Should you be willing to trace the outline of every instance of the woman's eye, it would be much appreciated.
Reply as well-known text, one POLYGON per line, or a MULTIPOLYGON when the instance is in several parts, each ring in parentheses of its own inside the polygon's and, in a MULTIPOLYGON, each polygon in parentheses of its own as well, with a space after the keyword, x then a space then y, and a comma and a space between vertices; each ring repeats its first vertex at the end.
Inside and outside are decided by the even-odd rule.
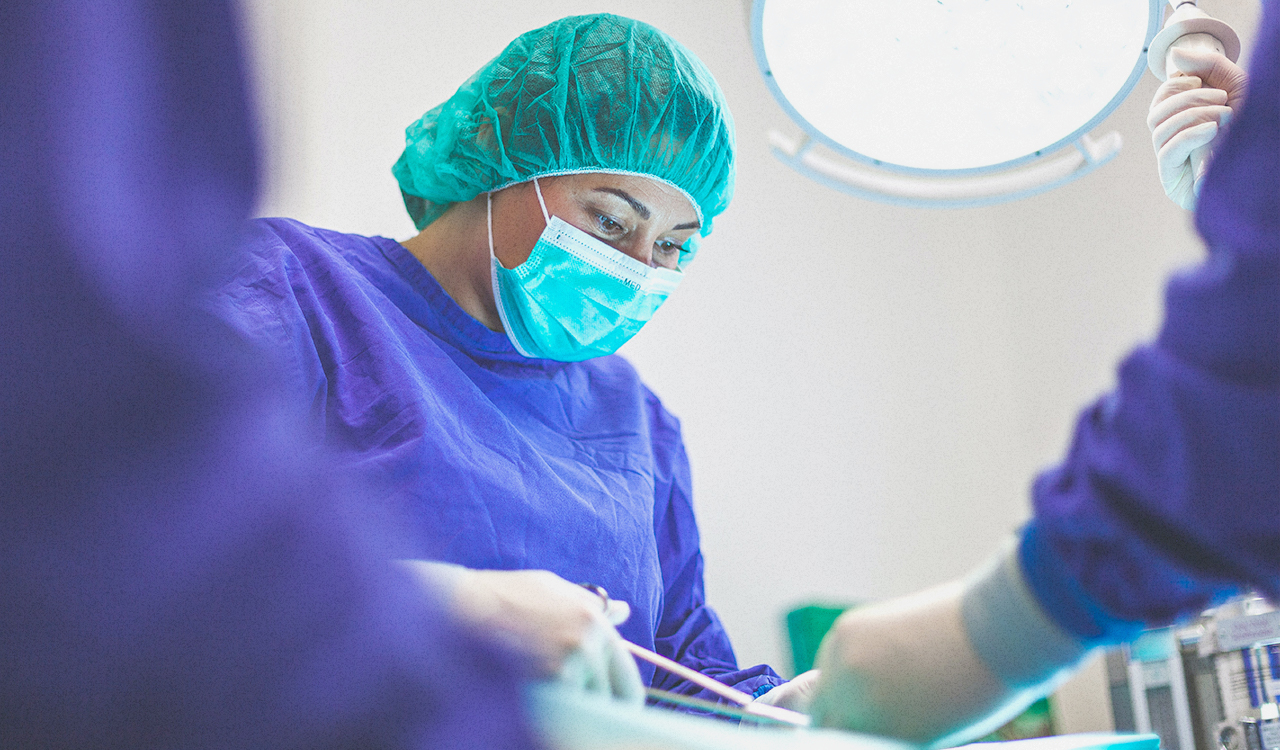
POLYGON ((597 223, 601 230, 608 234, 616 234, 621 232, 624 228, 619 222, 608 216, 601 214, 596 214, 597 223))
POLYGON ((682 249, 681 244, 670 240, 655 242, 654 259, 655 263, 664 267, 675 267, 678 263, 680 253, 682 249))

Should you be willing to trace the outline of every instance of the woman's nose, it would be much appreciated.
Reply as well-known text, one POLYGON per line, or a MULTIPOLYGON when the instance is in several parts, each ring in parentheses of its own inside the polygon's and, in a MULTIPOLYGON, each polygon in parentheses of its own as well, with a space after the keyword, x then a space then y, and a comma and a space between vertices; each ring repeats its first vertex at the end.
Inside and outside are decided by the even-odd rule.
POLYGON ((653 239, 645 237, 642 237, 619 243, 615 243, 614 247, 621 252, 638 261, 648 266, 653 266, 653 239))

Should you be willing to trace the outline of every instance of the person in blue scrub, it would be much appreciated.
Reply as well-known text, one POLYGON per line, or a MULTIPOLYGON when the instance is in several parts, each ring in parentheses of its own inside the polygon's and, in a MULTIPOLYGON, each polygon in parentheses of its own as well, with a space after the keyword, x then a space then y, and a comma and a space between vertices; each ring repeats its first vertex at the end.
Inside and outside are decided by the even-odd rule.
POLYGON ((534 656, 545 674, 632 699, 641 697, 640 684, 716 700, 683 679, 634 662, 617 635, 753 695, 783 682, 767 665, 739 669, 726 631, 706 600, 689 470, 679 423, 615 350, 637 332, 673 291, 733 193, 734 137, 730 112, 712 75, 693 54, 662 32, 638 21, 602 14, 566 18, 520 36, 441 104, 406 129, 406 148, 393 170, 419 234, 405 241, 345 234, 278 218, 253 222, 248 253, 223 293, 227 317, 246 335, 286 354, 290 367, 281 387, 291 401, 309 405, 329 441, 343 452, 345 467, 369 483, 368 503, 404 529, 404 541, 385 554, 421 562, 416 569, 451 591, 455 611, 534 656), (578 585, 592 583, 629 605, 630 617, 615 632, 597 596, 578 585))
POLYGON ((1164 323, 1155 341, 1133 350, 1120 366, 1116 388, 1081 413, 1067 457, 1036 480, 1031 491, 1033 518, 990 563, 961 581, 843 614, 821 646, 817 669, 760 698, 763 702, 808 710, 820 724, 903 738, 928 747, 946 747, 984 735, 1054 688, 1096 649, 1132 640, 1141 630, 1187 620, 1237 594, 1254 591, 1280 603, 1280 2, 1267 0, 1245 91, 1245 76, 1221 55, 1182 55, 1183 81, 1173 77, 1157 92, 1150 118, 1162 180, 1172 200, 1192 202, 1208 255, 1201 263, 1174 276, 1166 287, 1164 323), (1188 155, 1213 138, 1227 108, 1233 114, 1202 184, 1194 184, 1188 155))
POLYGON ((473 636, 416 579, 387 563, 380 540, 394 532, 364 510, 357 486, 331 473, 326 452, 307 436, 298 409, 275 396, 273 353, 249 346, 199 303, 224 280, 255 198, 256 160, 232 2, 68 2, 5 1, 0 12, 0 446, 0 745, 9 748, 448 748, 533 750, 536 744, 524 712, 522 662, 473 636))

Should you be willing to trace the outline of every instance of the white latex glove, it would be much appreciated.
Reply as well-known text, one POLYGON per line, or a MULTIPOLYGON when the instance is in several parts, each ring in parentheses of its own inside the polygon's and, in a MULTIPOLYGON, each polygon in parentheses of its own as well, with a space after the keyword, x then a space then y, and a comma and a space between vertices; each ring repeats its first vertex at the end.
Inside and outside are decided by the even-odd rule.
POLYGON ((933 748, 954 746, 992 732, 1062 681, 1083 660, 1087 650, 1050 620, 1027 587, 1016 558, 1016 547, 1009 546, 969 578, 903 598, 851 610, 840 616, 820 647, 816 663, 821 672, 808 709, 817 724, 898 738, 933 748))
POLYGON ((625 621, 631 612, 625 602, 611 601, 607 612, 599 596, 548 571, 530 570, 513 571, 473 570, 445 564, 413 560, 403 562, 437 588, 444 588, 454 614, 462 621, 528 655, 541 675, 573 690, 611 695, 620 700, 639 704, 644 702, 644 687, 633 657, 624 647, 615 626, 625 621))
POLYGON ((1195 173, 1197 160, 1191 156, 1198 148, 1207 147, 1243 101, 1248 75, 1224 56, 1207 50, 1173 48, 1170 53, 1181 75, 1173 75, 1158 88, 1151 105, 1147 120, 1156 154, 1160 179, 1167 195, 1182 208, 1193 209, 1199 188, 1197 183, 1204 175, 1195 173))
POLYGON ((762 704, 775 706, 807 714, 821 673, 815 669, 798 675, 793 679, 782 685, 775 687, 759 697, 753 702, 762 704))

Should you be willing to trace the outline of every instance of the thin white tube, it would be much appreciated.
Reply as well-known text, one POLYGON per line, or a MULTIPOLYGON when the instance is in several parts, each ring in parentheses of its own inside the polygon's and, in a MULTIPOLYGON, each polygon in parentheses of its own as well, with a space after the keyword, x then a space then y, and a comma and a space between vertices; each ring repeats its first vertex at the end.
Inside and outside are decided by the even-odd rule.
POLYGON ((694 670, 628 641, 624 640, 624 645, 632 655, 679 676, 739 705, 746 706, 750 705, 754 699, 749 695, 726 685, 694 670))
POLYGON ((810 717, 802 713, 764 704, 756 704, 751 696, 665 657, 623 639, 623 642, 628 651, 634 656, 670 672, 743 707, 747 712, 797 726, 809 726, 811 722, 810 717))

